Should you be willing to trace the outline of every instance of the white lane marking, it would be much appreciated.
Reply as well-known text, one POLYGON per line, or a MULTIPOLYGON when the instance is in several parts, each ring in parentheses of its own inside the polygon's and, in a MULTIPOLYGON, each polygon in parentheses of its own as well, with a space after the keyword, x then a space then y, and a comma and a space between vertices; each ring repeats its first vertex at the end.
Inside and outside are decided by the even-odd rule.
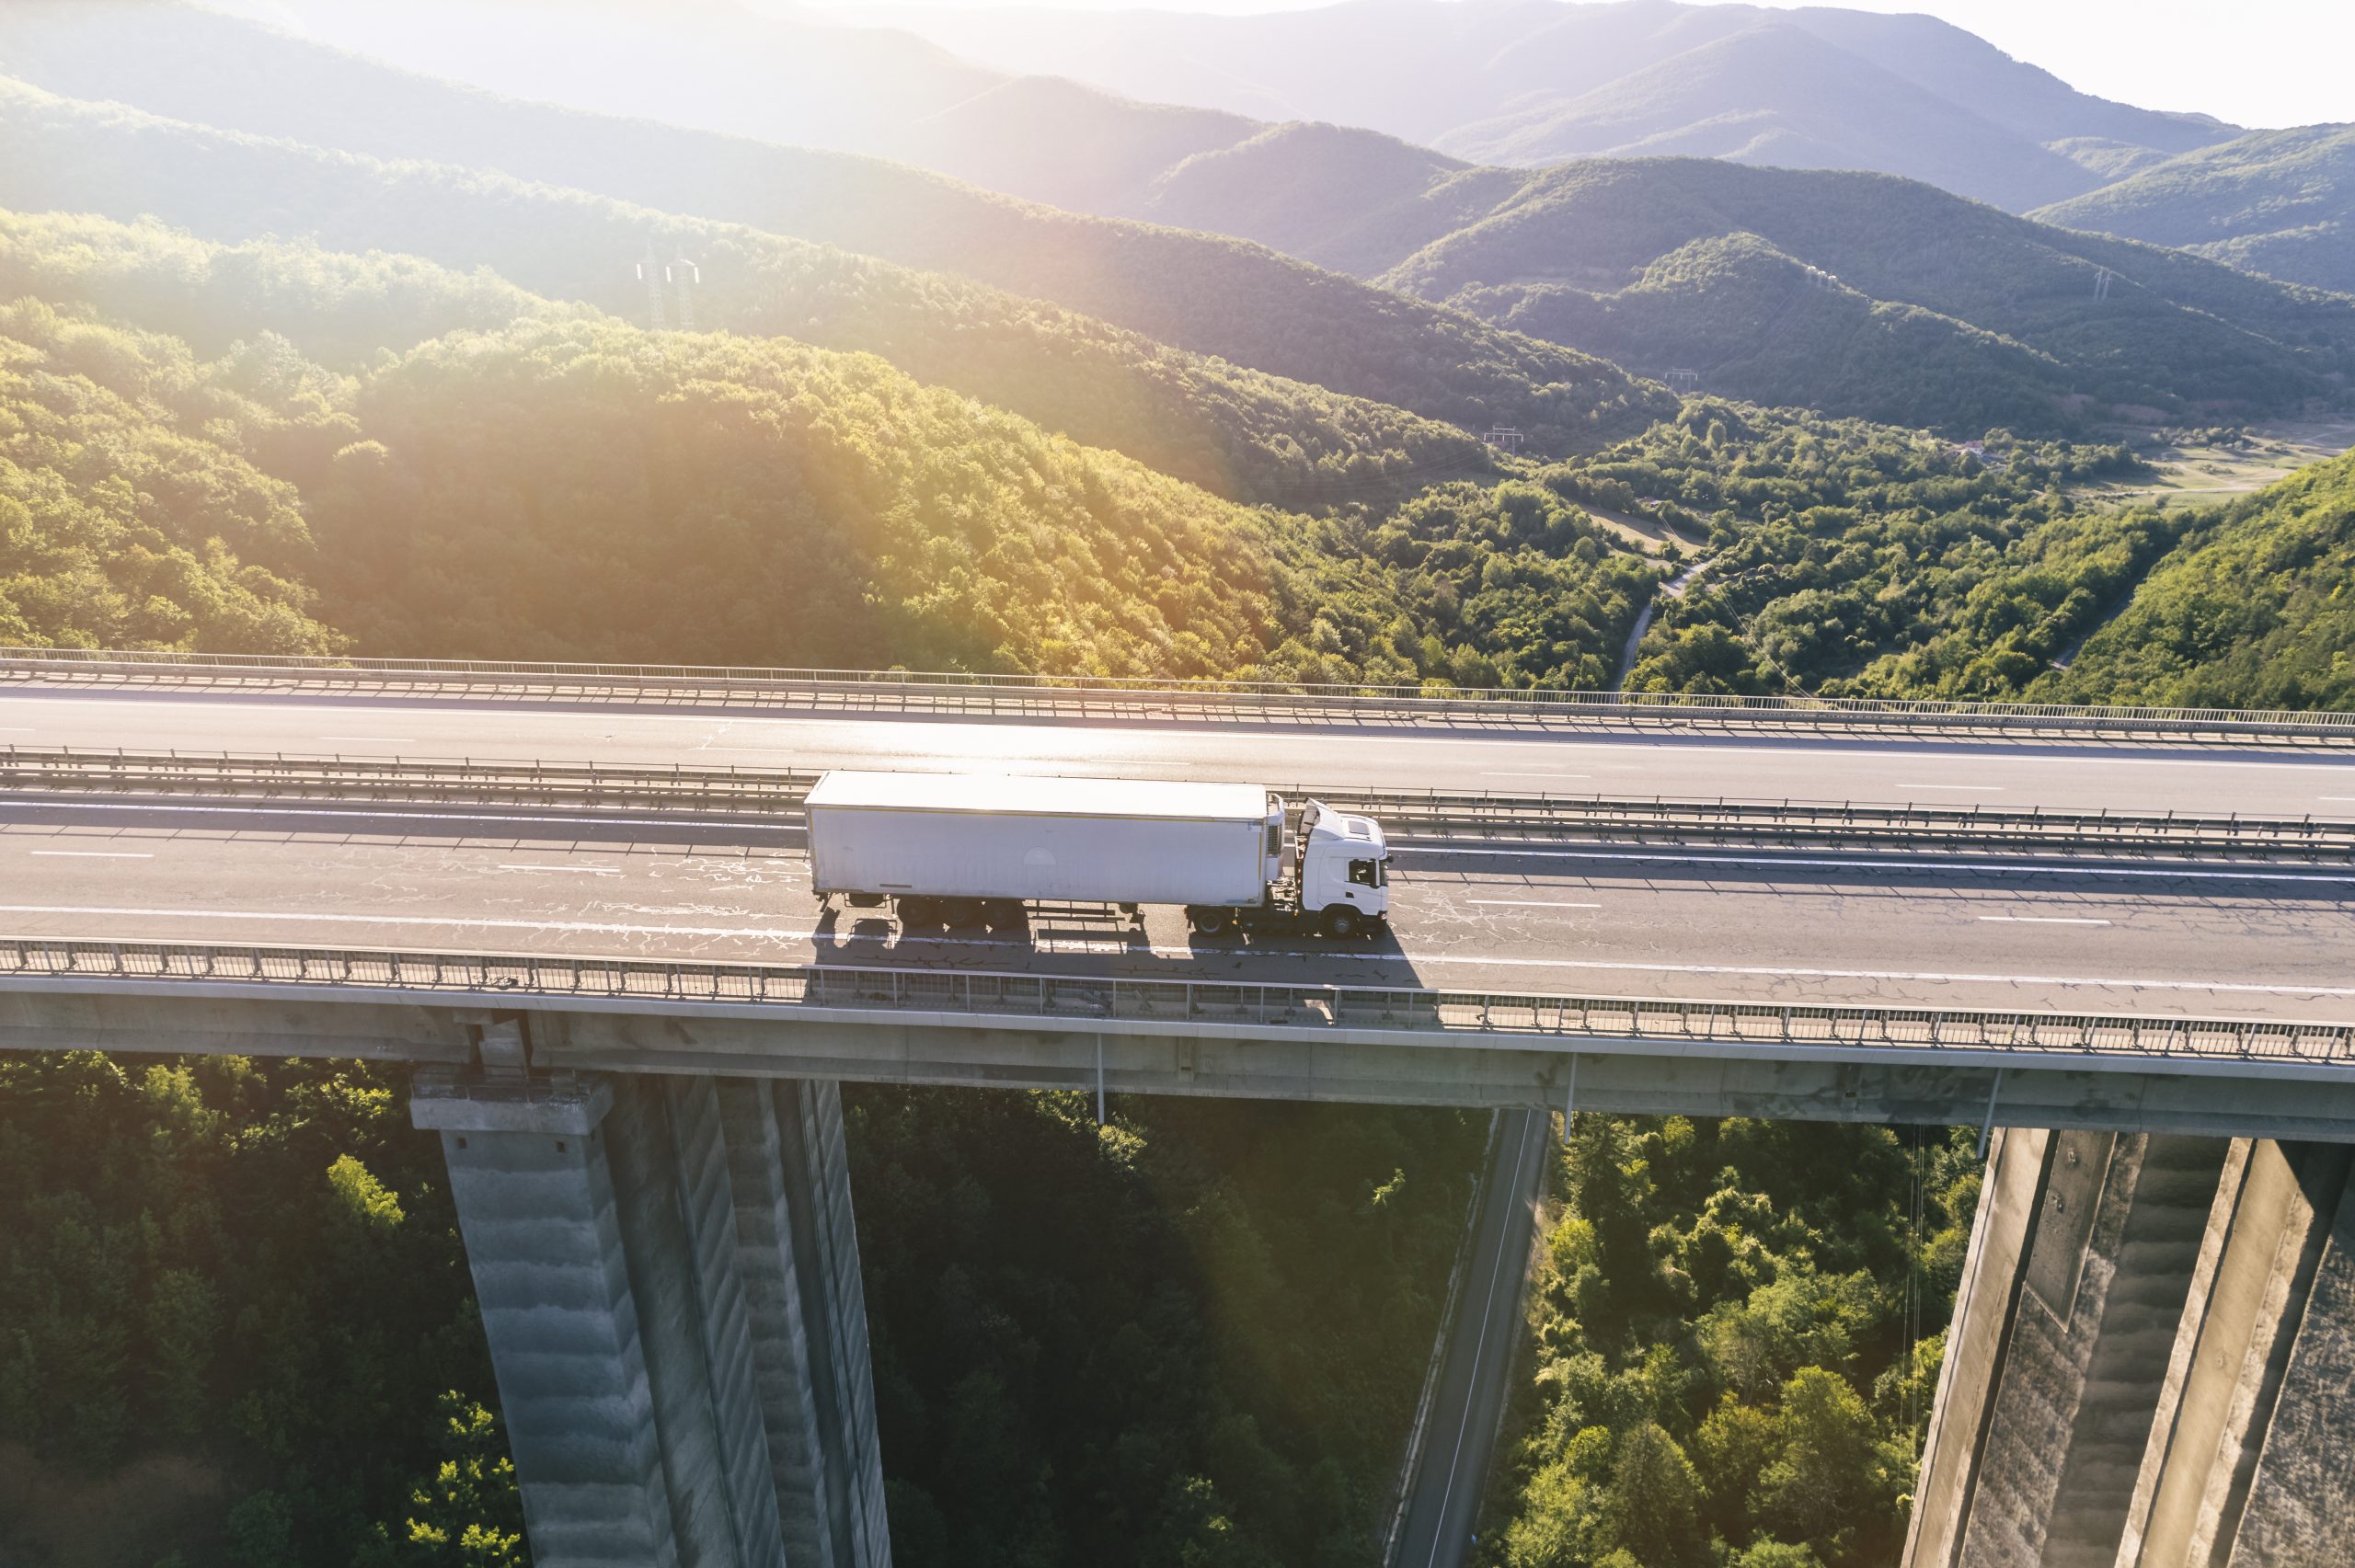
POLYGON ((1924 783, 1908 783, 1898 784, 1899 788, 1978 793, 2003 792, 2006 786, 1924 783))
POLYGON ((569 825, 702 828, 752 828, 769 831, 804 832, 805 827, 770 816, 750 815, 735 818, 708 819, 672 817, 634 818, 567 811, 546 816, 421 811, 391 804, 376 808, 363 805, 341 808, 259 806, 228 799, 218 805, 93 802, 63 795, 42 798, 19 795, 0 798, 0 809, 64 809, 267 817, 273 816, 340 818, 347 821, 486 822, 550 826, 569 825))
POLYGON ((322 741, 405 745, 426 744, 414 738, 408 737, 358 736, 352 735, 324 735, 316 738, 322 741))
POLYGON ((1598 902, 1555 902, 1551 901, 1485 898, 1467 899, 1468 904, 1505 907, 1557 909, 1577 909, 1591 910, 1603 907, 1598 902))
MULTIPOLYGON (((2116 977, 2082 977, 1660 963, 1350 951, 1315 947, 1256 950, 1251 956, 1352 962, 1785 979, 1912 981, 2157 990, 2301 997, 2355 997, 2355 988, 2116 977)), ((821 934, 812 929, 641 924, 630 922, 306 911, 214 910, 166 908, 0 905, 0 914, 238 921, 260 921, 524 931, 638 936, 693 936, 789 941, 811 940, 821 934)), ((1109 951, 1160 957, 1246 956, 1231 950, 1119 945, 1109 951)), ((1019 939, 966 938, 928 944, 960 948, 1039 949, 1038 942, 1019 939)), ((840 940, 881 943, 886 939, 853 936, 840 940)))
POLYGON ((546 872, 617 876, 623 874, 618 868, 590 866, 501 863, 496 868, 504 871, 527 872, 546 872))
POLYGON ((36 856, 124 859, 144 859, 154 858, 153 852, 100 852, 61 850, 37 850, 29 853, 36 856))
POLYGON ((1997 915, 1980 915, 1978 920, 1987 922, 2014 923, 2032 923, 2096 926, 2108 926, 2114 923, 2108 919, 2073 917, 2037 917, 1997 915))
POLYGON ((32 727, 0 726, 0 732, 12 733, 32 733, 32 727))
POLYGON ((1676 864, 1851 869, 1864 868, 1991 872, 2016 875, 2065 876, 2341 884, 2355 883, 2355 873, 2238 871, 2188 866, 2182 869, 2081 865, 2048 862, 2026 863, 1885 859, 1867 854, 1847 859, 1699 854, 1646 851, 1454 848, 1430 841, 1410 842, 1395 837, 1389 841, 1395 853, 1492 858, 1612 861, 1676 864))
POLYGON ((1590 773, 1579 773, 1533 771, 1484 771, 1482 777, 1550 778, 1560 779, 1587 779, 1592 777, 1590 773))
MULTIPOLYGON (((1473 1400, 1470 1393, 1479 1386, 1478 1374, 1493 1316, 1498 1285, 1504 1276, 1510 1249, 1501 1244, 1501 1240, 1485 1298, 1460 1422, 1433 1531, 1433 1547, 1430 1562, 1436 1564, 1444 1550, 1457 1539, 1447 1528, 1449 1507, 1461 1459, 1464 1440, 1471 1422, 1473 1400)), ((1515 1150, 1511 1192, 1517 1196, 1522 1187, 1522 1173, 1527 1159, 1531 1134, 1538 1124, 1535 1116, 1527 1113, 1522 1139, 1515 1150)), ((1506 1231, 1511 1231, 1510 1200, 1506 1209, 1506 1231)))
POLYGON ((2326 795, 2317 798, 2325 802, 2355 803, 2355 796, 2346 796, 2326 795))

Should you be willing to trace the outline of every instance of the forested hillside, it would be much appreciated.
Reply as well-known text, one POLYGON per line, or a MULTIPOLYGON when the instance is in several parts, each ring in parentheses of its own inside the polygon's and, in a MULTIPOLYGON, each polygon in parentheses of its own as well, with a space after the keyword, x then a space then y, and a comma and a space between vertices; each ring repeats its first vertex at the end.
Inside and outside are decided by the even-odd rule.
POLYGON ((1496 1486, 1499 1519, 1473 1554, 1483 1568, 1557 1568, 1584 1563, 1649 1568, 1878 1568, 1900 1555, 1917 1446, 1929 1406, 1982 1179, 1970 1133, 1580 1115, 1562 1160, 1565 1214, 1547 1240, 1535 1290, 1534 1389, 1496 1486))
POLYGON ((2031 216, 2053 224, 2191 249, 2221 261, 2292 282, 2355 293, 2355 125, 2338 124, 2259 132, 2155 164, 2093 192, 2039 210, 2031 216))
MULTIPOLYGON (((735 225, 672 217, 579 192, 527 185, 503 176, 416 163, 391 164, 155 120, 129 110, 71 103, 17 85, 0 87, 0 205, 132 218, 151 213, 229 242, 271 234, 311 237, 331 250, 403 250, 465 270, 486 266, 534 292, 626 313, 645 308, 638 262, 691 255, 706 279, 692 303, 700 324, 880 354, 919 379, 955 388, 1228 495, 1301 499, 1487 468, 1488 452, 1466 433, 1404 412, 1179 351, 1049 304, 735 225)), ((1588 428, 1598 406, 1577 388, 1550 388, 1559 432, 1588 428)))
POLYGON ((387 159, 417 159, 481 168, 856 252, 915 269, 959 274, 1028 298, 1050 301, 1181 349, 1478 429, 1500 421, 1556 452, 1632 432, 1666 407, 1665 400, 1584 357, 1226 238, 1075 215, 993 194, 902 164, 524 103, 411 74, 185 4, 117 5, 94 17, 86 7, 41 4, 0 8, 0 65, 64 97, 119 101, 173 119, 387 159), (1581 396, 1603 413, 1584 425, 1581 396))
POLYGON ((2142 581, 2124 611, 2093 633, 2066 671, 2046 675, 2033 689, 2036 695, 2081 701, 2355 710, 2355 453, 2309 468, 2199 521, 2142 581))
MULTIPOLYGON (((178 378, 124 377, 126 349, 82 357, 146 396, 168 387, 213 441, 235 429, 258 488, 302 578, 276 588, 373 652, 417 646, 490 656, 563 647, 568 657, 848 665, 870 662, 1172 675, 1223 674, 1597 684, 1656 572, 1568 501, 1522 482, 1445 485, 1389 517, 1308 517, 1236 507, 1124 458, 1050 435, 1024 419, 917 383, 875 358, 718 334, 655 334, 409 258, 341 256, 302 246, 213 246, 157 226, 0 214, 0 288, 43 296, 19 309, 73 344, 135 343, 178 378), (304 360, 315 340, 369 366, 353 379, 304 360), (55 311, 119 313, 148 336, 95 318, 59 321, 55 311), (416 335, 469 323, 488 328, 418 344, 416 335)), ((224 634, 121 632, 132 643, 234 647, 224 634)), ((29 625, 26 640, 106 641, 69 620, 29 625)), ((188 528, 226 526, 201 509, 173 519, 188 528)), ((99 391, 75 381, 58 397, 88 401, 99 391)))
POLYGON ((2097 624, 2101 612, 2181 532, 2182 515, 2118 508, 2070 493, 2089 479, 2131 474, 2140 465, 2127 450, 1995 442, 1983 461, 1916 436, 1856 422, 1825 422, 1694 399, 1683 416, 1580 470, 1587 483, 1660 498, 1706 523, 1712 547, 1710 574, 1692 593, 1664 603, 1639 649, 1629 684, 1643 690, 2008 696, 2097 624))
POLYGON ((282 653, 335 652, 344 640, 313 617, 315 553, 295 488, 256 466, 283 453, 282 442, 334 441, 348 433, 314 374, 279 341, 261 337, 209 363, 172 338, 121 330, 23 298, 0 306, 0 645, 249 647, 282 653))

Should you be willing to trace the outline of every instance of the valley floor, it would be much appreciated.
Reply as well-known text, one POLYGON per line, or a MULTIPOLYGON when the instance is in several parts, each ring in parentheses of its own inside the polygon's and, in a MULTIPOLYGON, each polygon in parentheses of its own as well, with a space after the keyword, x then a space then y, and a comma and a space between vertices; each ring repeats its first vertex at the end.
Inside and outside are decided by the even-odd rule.
POLYGON ((2160 471, 2155 478, 2140 483, 2104 487, 2097 492, 2127 503, 2155 501, 2170 504, 2199 504, 2223 500, 2255 492, 2309 464, 2326 461, 2355 449, 2355 415, 2341 414, 2268 422, 2246 427, 2246 441, 2234 444, 2188 441, 2146 454, 2160 471))

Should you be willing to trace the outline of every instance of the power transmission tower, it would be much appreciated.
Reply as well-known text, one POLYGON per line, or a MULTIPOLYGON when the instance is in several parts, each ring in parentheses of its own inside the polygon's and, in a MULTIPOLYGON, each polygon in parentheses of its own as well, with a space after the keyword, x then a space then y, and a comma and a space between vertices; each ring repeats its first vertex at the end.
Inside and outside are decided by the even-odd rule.
POLYGON ((694 292, 700 285, 699 265, 681 255, 665 270, 666 279, 673 284, 676 317, 680 330, 690 331, 695 330, 694 292))
POLYGON ((637 263, 636 277, 647 292, 648 324, 651 331, 662 331, 666 325, 665 297, 668 271, 656 258, 652 240, 649 238, 644 258, 637 263))

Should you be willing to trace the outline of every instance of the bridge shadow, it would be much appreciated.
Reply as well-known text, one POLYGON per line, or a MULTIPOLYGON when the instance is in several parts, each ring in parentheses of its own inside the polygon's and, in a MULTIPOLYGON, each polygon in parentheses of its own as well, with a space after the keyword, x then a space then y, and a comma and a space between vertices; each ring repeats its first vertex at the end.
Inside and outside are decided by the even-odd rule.
POLYGON ((1395 931, 1385 928, 1367 936, 1338 942, 1308 933, 1206 937, 1190 933, 1177 910, 1150 910, 1142 923, 1122 919, 1087 920, 1031 915, 999 926, 905 931, 890 917, 877 912, 827 909, 815 923, 811 940, 816 963, 925 970, 1067 975, 1295 985, 1355 985, 1421 989, 1430 983, 1406 954, 1395 931))

